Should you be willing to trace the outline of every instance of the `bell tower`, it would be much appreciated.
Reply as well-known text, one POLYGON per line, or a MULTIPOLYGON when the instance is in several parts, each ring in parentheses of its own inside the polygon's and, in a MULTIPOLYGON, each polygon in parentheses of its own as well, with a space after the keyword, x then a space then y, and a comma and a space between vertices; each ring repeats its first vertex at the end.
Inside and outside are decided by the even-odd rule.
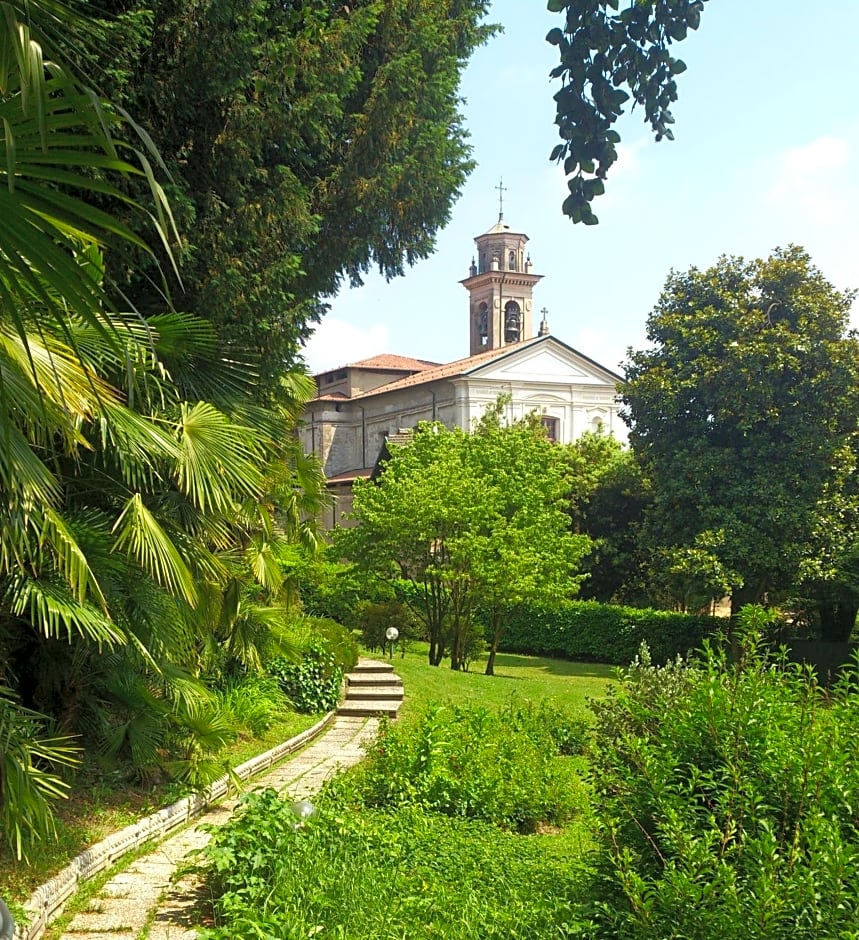
POLYGON ((460 282, 469 292, 470 318, 470 355, 501 348, 533 337, 532 291, 543 275, 534 274, 530 257, 525 251, 528 236, 513 231, 503 218, 503 181, 499 188, 501 200, 498 222, 486 232, 475 238, 477 254, 472 260, 468 277, 460 282))

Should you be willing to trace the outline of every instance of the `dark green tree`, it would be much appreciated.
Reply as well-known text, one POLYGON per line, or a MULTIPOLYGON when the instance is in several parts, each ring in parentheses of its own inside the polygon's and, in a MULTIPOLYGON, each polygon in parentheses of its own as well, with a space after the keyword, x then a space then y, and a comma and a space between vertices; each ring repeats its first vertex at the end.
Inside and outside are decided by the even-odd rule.
POLYGON ((622 393, 632 446, 653 484, 653 503, 648 512, 645 537, 654 549, 704 549, 733 579, 732 610, 793 587, 810 555, 843 544, 844 522, 836 511, 841 502, 833 498, 854 467, 859 399, 859 342, 846 328, 853 294, 834 290, 799 247, 788 247, 756 262, 724 257, 711 269, 671 274, 646 329, 653 348, 630 354, 622 393))
POLYGON ((592 200, 603 193, 606 174, 617 158, 616 146, 622 139, 614 127, 629 100, 643 109, 645 121, 649 123, 657 140, 673 140, 671 106, 677 99, 676 76, 686 70, 685 64, 671 54, 671 44, 684 40, 689 30, 698 29, 705 0, 629 0, 619 12, 619 0, 549 0, 548 10, 565 14, 564 26, 551 29, 546 40, 558 47, 560 63, 550 74, 562 80, 562 88, 554 95, 557 106, 556 122, 562 142, 554 148, 551 159, 564 163, 569 192, 562 209, 575 223, 596 224, 598 220, 591 207, 592 200))
POLYGON ((588 576, 581 584, 580 597, 605 603, 632 603, 644 601, 638 538, 644 512, 650 500, 650 483, 645 477, 633 452, 611 436, 587 432, 570 445, 569 453, 573 469, 570 511, 574 530, 587 535, 593 540, 593 551, 582 561, 582 569, 588 576))
MULTIPOLYGON (((185 243, 182 270, 184 292, 176 305, 211 320, 222 339, 261 358, 264 388, 272 392, 278 374, 298 357, 301 344, 325 309, 322 300, 345 282, 355 284, 374 265, 390 278, 433 251, 435 232, 448 221, 451 206, 472 167, 457 92, 461 71, 474 49, 493 32, 482 22, 489 0, 287 0, 109 0, 92 8, 110 13, 101 61, 107 94, 130 110, 156 140, 174 179, 170 195, 185 243)), ((125 288, 141 310, 160 309, 163 300, 137 263, 128 265, 125 288)))

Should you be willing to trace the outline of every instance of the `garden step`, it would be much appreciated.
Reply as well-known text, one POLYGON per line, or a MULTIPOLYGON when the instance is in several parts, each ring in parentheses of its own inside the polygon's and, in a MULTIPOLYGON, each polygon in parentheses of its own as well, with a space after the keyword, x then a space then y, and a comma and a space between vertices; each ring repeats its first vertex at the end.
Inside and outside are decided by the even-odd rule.
POLYGON ((377 701, 381 700, 396 701, 402 701, 404 696, 402 684, 398 686, 391 685, 387 686, 363 686, 347 689, 347 700, 356 700, 377 701))
POLYGON ((338 716, 357 717, 384 716, 395 719, 400 705, 400 701, 381 701, 351 700, 347 699, 340 706, 337 712, 338 716))
POLYGON ((385 686, 396 687, 402 687, 402 679, 393 673, 389 674, 372 673, 370 674, 357 673, 353 672, 346 675, 349 685, 365 687, 381 687, 385 686))
POLYGON ((393 668, 392 663, 382 661, 366 659, 361 659, 353 669, 353 673, 393 673, 393 668))

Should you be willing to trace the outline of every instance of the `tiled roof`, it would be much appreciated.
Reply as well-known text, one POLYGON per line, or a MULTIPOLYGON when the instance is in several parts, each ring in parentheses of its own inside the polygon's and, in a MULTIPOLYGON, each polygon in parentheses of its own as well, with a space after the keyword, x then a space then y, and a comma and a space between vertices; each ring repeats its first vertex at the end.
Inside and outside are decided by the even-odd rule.
POLYGON ((342 392, 334 392, 330 393, 318 394, 313 400, 318 401, 339 401, 348 400, 348 396, 342 392))
POLYGON ((544 337, 537 337, 509 345, 501 349, 492 350, 439 366, 394 381, 378 388, 353 396, 353 400, 370 397, 376 395, 456 376, 463 375, 480 366, 502 358, 513 352, 526 348, 544 337))
POLYGON ((375 370, 413 371, 420 371, 436 367, 440 363, 394 354, 380 354, 366 359, 350 363, 337 369, 331 369, 318 373, 320 375, 346 368, 355 368, 375 370))

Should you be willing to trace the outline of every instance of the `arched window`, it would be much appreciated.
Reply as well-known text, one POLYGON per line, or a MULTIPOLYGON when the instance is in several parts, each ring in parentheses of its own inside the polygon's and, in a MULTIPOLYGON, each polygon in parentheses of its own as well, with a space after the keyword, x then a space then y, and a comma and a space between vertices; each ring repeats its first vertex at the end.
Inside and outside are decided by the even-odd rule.
POLYGON ((505 343, 511 343, 518 342, 521 337, 521 311, 517 302, 510 300, 505 306, 505 343))
POLYGON ((478 309, 478 328, 481 345, 488 345, 488 306, 486 302, 481 302, 478 309))
POLYGON ((517 271, 517 259, 515 250, 510 250, 508 257, 508 270, 513 271, 517 271))

